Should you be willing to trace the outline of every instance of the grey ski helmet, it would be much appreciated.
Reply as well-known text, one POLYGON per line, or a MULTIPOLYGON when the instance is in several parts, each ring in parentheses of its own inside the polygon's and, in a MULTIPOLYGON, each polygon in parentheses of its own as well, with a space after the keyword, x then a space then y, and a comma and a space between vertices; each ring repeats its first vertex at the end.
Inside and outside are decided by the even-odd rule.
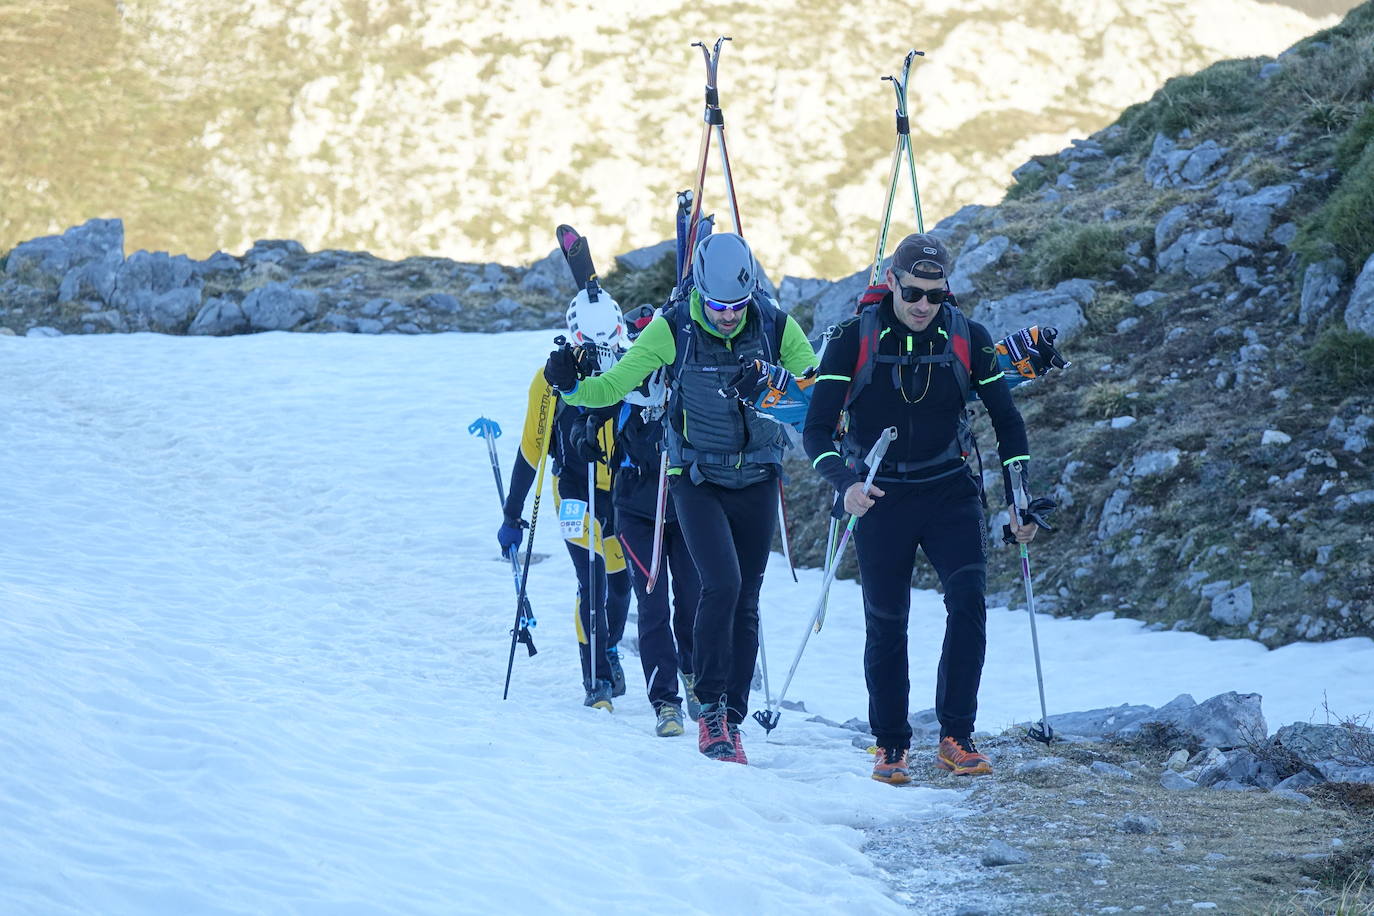
POLYGON ((749 298, 758 286, 758 266, 748 244, 736 233, 718 232, 707 236, 696 245, 692 260, 693 279, 696 286, 705 297, 720 303, 733 304, 749 298))

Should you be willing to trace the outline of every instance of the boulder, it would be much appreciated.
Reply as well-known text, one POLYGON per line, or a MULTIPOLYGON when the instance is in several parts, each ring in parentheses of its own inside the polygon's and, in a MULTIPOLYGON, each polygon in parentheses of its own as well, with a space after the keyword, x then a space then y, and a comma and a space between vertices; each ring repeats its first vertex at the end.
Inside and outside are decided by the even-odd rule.
POLYGON ((1305 723, 1295 723, 1278 729, 1271 743, 1287 751, 1311 772, 1326 775, 1324 767, 1332 766, 1354 768, 1374 766, 1374 732, 1367 728, 1305 723))
POLYGON ((547 292, 562 301, 563 307, 576 294, 577 290, 561 250, 556 248, 547 256, 531 264, 527 270, 521 284, 523 289, 541 292, 547 292))
POLYGON ((818 295, 830 286, 830 281, 822 279, 812 279, 784 276, 778 288, 778 303, 783 310, 789 312, 799 304, 818 295))
POLYGON ((1208 140, 1191 149, 1180 149, 1176 142, 1160 134, 1156 134, 1151 151, 1146 160, 1144 169, 1146 178, 1154 188, 1189 186, 1196 187, 1221 175, 1226 170, 1222 163, 1230 148, 1221 147, 1212 140, 1208 140))
POLYGON ((995 265, 1011 247, 1010 238, 1000 235, 989 239, 958 258, 950 275, 950 288, 957 298, 972 295, 976 290, 974 278, 995 265))
POLYGON ((193 335, 221 336, 242 333, 250 330, 250 324, 239 304, 232 299, 219 297, 215 297, 207 300, 196 315, 189 328, 187 333, 193 335))
POLYGON ((1311 264, 1304 271, 1298 318, 1300 325, 1309 326, 1318 324, 1334 306, 1334 301, 1339 292, 1346 267, 1345 262, 1339 258, 1332 258, 1311 264))
POLYGON ((869 271, 864 269, 834 283, 816 300, 813 321, 813 332, 820 332, 854 315, 857 301, 868 285, 869 271))
POLYGON ((1266 186, 1256 192, 1225 204, 1222 210, 1232 218, 1231 230, 1233 238, 1251 247, 1260 244, 1268 234, 1276 211, 1288 205, 1295 193, 1295 186, 1287 184, 1266 186))
POLYGON ((1154 708, 1146 705, 1124 705, 1113 707, 1054 715, 1049 716, 1048 723, 1056 733, 1086 737, 1100 737, 1115 733, 1127 725, 1154 712, 1154 708))
POLYGON ((434 313, 444 315, 453 315, 461 313, 462 307, 459 301, 454 296, 444 293, 431 293, 420 298, 415 304, 421 308, 434 313))
POLYGON ((1052 326, 1059 330, 1061 340, 1070 338, 1086 325, 1083 306, 1093 301, 1094 289, 1090 281, 1075 279, 1062 282, 1050 292, 1026 289, 1011 294, 1001 299, 983 301, 975 309, 972 317, 986 326, 995 340, 1016 329, 1031 325, 1052 326))
POLYGON ((110 269, 122 261, 124 240, 122 221, 117 219, 92 219, 57 236, 46 236, 20 243, 7 256, 5 273, 30 285, 55 290, 72 270, 93 262, 99 262, 110 269))
POLYGON ((252 330, 258 331, 281 330, 290 330, 316 315, 319 307, 319 294, 312 290, 297 290, 284 283, 272 282, 251 291, 243 301, 242 311, 252 330))
POLYGON ((1202 747, 1226 749, 1246 746, 1267 737, 1267 727, 1261 709, 1261 695, 1228 692, 1209 699, 1200 704, 1193 703, 1192 698, 1185 694, 1151 714, 1125 727, 1117 733, 1117 737, 1130 738, 1139 734, 1146 726, 1157 723, 1171 726, 1191 736, 1202 747))
POLYGON ((1216 595, 1212 600, 1209 614, 1212 619, 1229 626, 1238 626, 1247 623, 1253 615, 1253 596, 1250 582, 1246 582, 1239 586, 1216 595))
POLYGON ((674 257, 676 253, 676 242, 672 240, 667 240, 651 246, 641 248, 616 256, 615 261, 620 270, 630 270, 639 271, 648 269, 656 265, 665 258, 674 257))
POLYGON ((1173 274, 1184 272, 1195 278, 1207 277, 1224 270, 1236 262, 1251 255, 1252 251, 1246 247, 1226 242, 1223 230, 1215 228, 1183 232, 1174 243, 1158 253, 1157 264, 1159 271, 1173 274))
POLYGON ((1374 255, 1371 255, 1364 265, 1356 281, 1346 309, 1344 319, 1348 329, 1361 332, 1374 337, 1374 255))
POLYGON ((1170 247, 1188 227, 1195 217, 1195 208, 1188 204, 1179 204, 1169 210, 1160 219, 1156 225, 1154 235, 1156 252, 1161 252, 1170 247))

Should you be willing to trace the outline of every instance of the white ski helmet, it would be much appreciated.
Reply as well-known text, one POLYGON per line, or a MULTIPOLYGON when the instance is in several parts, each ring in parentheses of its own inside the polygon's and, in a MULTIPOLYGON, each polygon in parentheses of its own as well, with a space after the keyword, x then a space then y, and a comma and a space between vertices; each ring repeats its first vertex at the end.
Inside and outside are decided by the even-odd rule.
POLYGON ((566 312, 566 320, 569 336, 574 345, 596 350, 599 370, 603 372, 614 366, 629 344, 624 318, 618 303, 606 292, 598 289, 596 301, 591 300, 586 289, 582 289, 572 300, 566 312))
POLYGON ((733 304, 749 298, 758 286, 758 266, 748 245, 740 235, 727 232, 717 232, 705 237, 696 245, 692 263, 693 279, 696 286, 705 297, 720 303, 733 304))

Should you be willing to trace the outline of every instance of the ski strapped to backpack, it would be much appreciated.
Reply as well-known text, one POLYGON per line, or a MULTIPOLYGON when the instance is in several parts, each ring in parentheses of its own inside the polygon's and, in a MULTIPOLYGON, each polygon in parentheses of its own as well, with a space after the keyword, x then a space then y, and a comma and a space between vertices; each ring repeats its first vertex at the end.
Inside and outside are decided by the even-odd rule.
POLYGON ((877 285, 880 275, 902 161, 906 160, 912 188, 918 231, 924 233, 923 219, 913 151, 910 138, 910 124, 907 106, 907 91, 910 69, 915 57, 924 56, 924 52, 912 49, 904 58, 901 77, 885 76, 883 80, 892 82, 896 97, 895 121, 897 135, 886 193, 880 232, 870 273, 870 285, 877 285))

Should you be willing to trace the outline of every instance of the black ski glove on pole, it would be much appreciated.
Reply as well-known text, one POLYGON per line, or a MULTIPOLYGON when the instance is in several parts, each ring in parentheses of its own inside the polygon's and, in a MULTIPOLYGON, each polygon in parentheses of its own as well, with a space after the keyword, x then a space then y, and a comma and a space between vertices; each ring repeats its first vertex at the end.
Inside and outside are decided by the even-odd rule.
POLYGON ((591 414, 574 424, 569 433, 569 441, 574 454, 582 461, 588 463, 605 461, 605 455, 600 445, 598 433, 605 420, 595 414, 591 414))

